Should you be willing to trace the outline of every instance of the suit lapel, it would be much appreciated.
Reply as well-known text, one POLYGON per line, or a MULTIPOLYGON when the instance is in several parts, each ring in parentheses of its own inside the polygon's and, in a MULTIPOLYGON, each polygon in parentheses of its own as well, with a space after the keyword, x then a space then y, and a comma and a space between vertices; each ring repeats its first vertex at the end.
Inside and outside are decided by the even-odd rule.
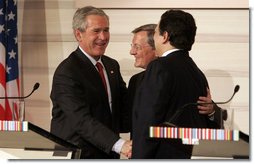
POLYGON ((83 75, 87 77, 86 78, 91 80, 91 81, 94 85, 105 98, 105 101, 106 99, 108 103, 108 101, 107 94, 105 90, 102 81, 101 83, 101 78, 98 72, 95 67, 91 62, 82 52, 78 47, 76 51, 78 57, 82 60, 83 63, 82 64, 84 71, 86 71, 85 75, 83 75))

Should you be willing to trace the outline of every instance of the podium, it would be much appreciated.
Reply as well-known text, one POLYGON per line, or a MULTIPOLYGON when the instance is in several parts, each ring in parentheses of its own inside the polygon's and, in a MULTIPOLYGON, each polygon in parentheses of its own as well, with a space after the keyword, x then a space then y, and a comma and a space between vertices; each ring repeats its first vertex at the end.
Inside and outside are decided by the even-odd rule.
POLYGON ((194 128, 168 127, 155 127, 151 126, 149 130, 150 131, 149 138, 163 138, 170 139, 175 139, 182 140, 182 144, 193 145, 192 155, 191 159, 249 159, 249 136, 237 130, 218 129, 194 128))
POLYGON ((26 121, 22 122, 20 127, 20 122, 8 121, 0 121, 0 158, 11 159, 80 159, 81 150, 80 148, 60 138, 37 126, 31 123, 26 121))
POLYGON ((215 140, 200 140, 198 145, 194 145, 192 155, 192 159, 207 159, 205 158, 214 159, 249 159, 249 136, 245 134, 240 131, 239 134, 239 141, 235 141, 215 140))

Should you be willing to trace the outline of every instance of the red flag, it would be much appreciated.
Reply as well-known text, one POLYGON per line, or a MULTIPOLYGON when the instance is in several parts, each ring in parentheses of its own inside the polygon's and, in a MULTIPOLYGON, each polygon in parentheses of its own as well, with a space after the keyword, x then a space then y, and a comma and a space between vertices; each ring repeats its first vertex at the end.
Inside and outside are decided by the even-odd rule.
MULTIPOLYGON (((17 32, 17 0, 1 0, 0 3, 0 97, 15 97, 20 95, 19 88, 19 76, 18 59, 18 55, 17 32)), ((12 120, 12 110, 13 112, 12 102, 13 100, 4 99, 0 99, 0 120, 12 120)))

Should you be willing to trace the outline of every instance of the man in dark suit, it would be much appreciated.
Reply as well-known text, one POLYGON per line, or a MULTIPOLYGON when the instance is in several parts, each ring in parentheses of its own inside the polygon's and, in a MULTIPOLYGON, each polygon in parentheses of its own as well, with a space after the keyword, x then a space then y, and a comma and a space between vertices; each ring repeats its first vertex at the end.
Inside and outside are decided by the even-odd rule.
POLYGON ((109 19, 103 10, 90 6, 88 6, 77 10, 73 18, 73 31, 76 39, 79 45, 77 49, 69 55, 69 57, 60 63, 54 74, 51 94, 50 97, 53 104, 51 126, 51 132, 57 136, 62 138, 78 146, 82 149, 81 158, 91 158, 95 159, 104 158, 119 158, 121 153, 127 157, 131 149, 131 141, 127 141, 119 137, 121 130, 120 120, 125 113, 122 111, 124 99, 127 89, 120 73, 119 65, 117 61, 109 57, 104 55, 104 53, 109 41, 109 19), (100 67, 96 67, 99 61, 100 67))
MULTIPOLYGON (((149 63, 157 58, 155 49, 154 44, 153 36, 156 25, 157 24, 146 24, 135 29, 131 32, 134 34, 132 41, 130 52, 130 54, 134 56, 135 58, 134 66, 137 67, 145 69, 149 63)), ((143 79, 144 74, 145 70, 141 72, 132 76, 129 81, 128 87, 126 108, 129 112, 125 119, 123 120, 129 120, 128 122, 129 124, 125 123, 125 125, 129 125, 128 127, 128 131, 132 132, 132 112, 133 104, 137 88, 139 87, 143 79)))
MULTIPOLYGON (((178 10, 169 10, 162 15, 161 19, 156 28, 154 37, 156 52, 160 58, 152 61, 148 66, 144 75, 143 81, 136 94, 133 111, 133 147, 132 158, 191 158, 192 146, 186 146, 177 141, 174 142, 163 139, 149 139, 149 126, 161 125, 164 122, 170 120, 173 115, 185 104, 195 102, 197 101, 200 95, 203 96, 207 95, 207 91, 208 83, 203 73, 189 56, 189 52, 195 40, 196 30, 195 21, 191 14, 178 10)), ((172 123, 181 127, 189 127, 204 128, 208 127, 210 121, 208 116, 199 114, 199 111, 196 106, 190 106, 172 123)))
MULTIPOLYGON (((134 29, 132 32, 134 34, 133 37, 130 52, 130 54, 134 56, 135 60, 134 65, 135 67, 140 68, 146 69, 148 64, 152 61, 156 59, 157 59, 156 53, 153 36, 156 26, 156 24, 145 24, 134 29)), ((125 120, 131 120, 132 116, 132 112, 133 104, 137 88, 141 85, 142 79, 143 81, 145 70, 134 75, 130 78, 128 86, 127 99, 128 102, 126 106, 129 113, 125 120)), ((200 114, 204 114, 209 116, 211 121, 210 123, 212 128, 213 127, 223 128, 222 123, 221 117, 222 109, 216 105, 212 104, 208 104, 204 105, 200 105, 198 106, 200 114)), ((200 96, 198 101, 196 102, 201 103, 210 103, 212 102, 211 95, 209 89, 207 91, 208 93, 206 97, 204 96, 200 96)), ((128 130, 129 128, 131 132, 132 127, 131 122, 133 121, 129 121, 129 124, 125 124, 125 125, 129 125, 128 130)))

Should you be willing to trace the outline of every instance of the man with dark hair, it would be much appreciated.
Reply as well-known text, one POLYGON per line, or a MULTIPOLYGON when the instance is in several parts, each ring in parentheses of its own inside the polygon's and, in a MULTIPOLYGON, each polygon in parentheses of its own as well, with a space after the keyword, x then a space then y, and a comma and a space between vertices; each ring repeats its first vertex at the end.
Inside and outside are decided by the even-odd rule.
MULTIPOLYGON (((159 57, 148 64, 143 80, 136 94, 133 110, 133 145, 132 158, 169 158, 191 158, 192 146, 182 145, 181 141, 174 142, 163 139, 156 139, 156 140, 149 138, 149 127, 152 126, 160 125, 164 122, 170 120, 173 115, 185 104, 195 102, 198 100, 199 96, 206 96, 207 94, 208 83, 205 76, 190 57, 189 53, 195 40, 196 30, 197 29, 194 18, 189 13, 179 10, 167 10, 161 17, 161 19, 156 27, 154 37, 156 53, 159 57)), ((177 126, 194 128, 204 128, 209 127, 210 120, 208 116, 199 114, 199 111, 196 106, 188 106, 186 110, 177 118, 171 123, 177 126)))

